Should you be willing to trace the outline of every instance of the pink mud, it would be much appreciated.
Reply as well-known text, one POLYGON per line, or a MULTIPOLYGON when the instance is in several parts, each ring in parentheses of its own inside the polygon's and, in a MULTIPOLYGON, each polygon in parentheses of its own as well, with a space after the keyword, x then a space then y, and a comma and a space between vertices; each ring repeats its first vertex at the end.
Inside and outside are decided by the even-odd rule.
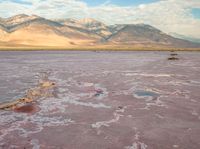
POLYGON ((39 99, 37 104, 32 104, 21 107, 13 111, 0 111, 0 149, 199 149, 200 147, 200 58, 200 53, 196 52, 178 52, 178 61, 168 61, 171 52, 102 52, 98 53, 92 52, 44 52, 0 52, 0 82, 2 85, 0 88, 1 99, 7 100, 24 95, 24 91, 37 84, 41 72, 47 72, 49 79, 56 83, 56 87, 55 91, 56 97, 48 97, 39 99))

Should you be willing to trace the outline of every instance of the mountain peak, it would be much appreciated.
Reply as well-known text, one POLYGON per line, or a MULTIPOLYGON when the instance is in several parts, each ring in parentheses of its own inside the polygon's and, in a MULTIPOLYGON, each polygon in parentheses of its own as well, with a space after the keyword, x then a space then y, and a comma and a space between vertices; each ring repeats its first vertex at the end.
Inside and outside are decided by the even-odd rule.
POLYGON ((107 26, 103 23, 92 18, 85 18, 78 21, 78 22, 90 30, 94 30, 92 31, 99 30, 106 30, 107 28, 107 26))
POLYGON ((28 17, 28 15, 24 14, 20 14, 13 16, 6 19, 15 19, 28 17))
POLYGON ((92 18, 85 18, 78 21, 80 22, 80 23, 85 25, 88 26, 98 25, 105 26, 105 24, 92 18))
POLYGON ((84 19, 81 19, 78 21, 86 24, 87 23, 100 22, 92 18, 82 18, 84 19))
POLYGON ((24 14, 19 14, 5 19, 6 21, 15 20, 26 19, 29 18, 27 19, 38 18, 42 18, 40 16, 34 15, 29 15, 31 16, 24 14))
POLYGON ((66 24, 64 23, 68 24, 70 23, 71 24, 80 23, 75 19, 69 18, 65 19, 62 19, 54 20, 60 22, 66 24))
POLYGON ((9 27, 19 24, 29 21, 39 18, 42 18, 36 15, 31 15, 31 16, 24 14, 18 14, 20 15, 16 15, 12 17, 1 20, 1 21, 4 25, 5 26, 9 27))

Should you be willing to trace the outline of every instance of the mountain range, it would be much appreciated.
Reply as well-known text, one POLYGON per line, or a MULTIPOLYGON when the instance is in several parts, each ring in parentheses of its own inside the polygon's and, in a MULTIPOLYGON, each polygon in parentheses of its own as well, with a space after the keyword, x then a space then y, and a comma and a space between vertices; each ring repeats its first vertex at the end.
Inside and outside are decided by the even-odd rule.
POLYGON ((174 37, 186 40, 197 43, 200 43, 200 37, 198 38, 191 37, 183 35, 176 33, 172 33, 174 32, 170 33, 170 35, 172 35, 174 37))
POLYGON ((8 18, 0 18, 0 46, 43 46, 64 47, 105 46, 117 46, 140 47, 164 47, 187 48, 199 48, 200 44, 192 42, 187 40, 176 38, 163 32, 156 28, 152 26, 145 24, 125 24, 107 25, 99 21, 89 18, 79 20, 71 19, 61 19, 51 20, 35 15, 30 16, 25 14, 21 14, 8 18))

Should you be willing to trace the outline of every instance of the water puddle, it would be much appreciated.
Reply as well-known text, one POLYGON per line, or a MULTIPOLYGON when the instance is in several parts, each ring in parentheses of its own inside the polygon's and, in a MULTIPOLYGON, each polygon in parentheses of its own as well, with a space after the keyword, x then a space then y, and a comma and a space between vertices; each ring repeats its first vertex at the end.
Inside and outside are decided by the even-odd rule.
POLYGON ((20 107, 15 108, 14 111, 20 113, 34 113, 40 110, 39 109, 35 104, 28 104, 20 107))
POLYGON ((53 97, 57 98, 56 86, 55 86, 56 84, 50 80, 49 79, 47 75, 44 76, 42 76, 42 78, 39 82, 37 86, 26 91, 24 97, 17 99, 13 101, 4 103, 0 103, 0 110, 13 110, 19 112, 25 112, 29 113, 37 110, 33 104, 31 104, 42 98, 53 97))
POLYGON ((98 97, 104 94, 103 90, 99 89, 96 89, 95 92, 96 92, 94 96, 97 97, 98 97))
POLYGON ((157 100, 157 99, 160 95, 157 93, 152 91, 148 91, 138 90, 140 91, 136 91, 133 96, 138 99, 144 99, 148 101, 157 100))

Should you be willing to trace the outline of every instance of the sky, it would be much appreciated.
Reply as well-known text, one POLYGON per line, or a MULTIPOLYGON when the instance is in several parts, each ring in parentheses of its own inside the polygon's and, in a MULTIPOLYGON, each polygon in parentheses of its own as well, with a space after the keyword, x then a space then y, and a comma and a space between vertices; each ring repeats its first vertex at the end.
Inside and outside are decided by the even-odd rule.
POLYGON ((0 0, 0 17, 6 18, 14 15, 21 14, 26 14, 30 15, 34 14, 43 17, 51 19, 66 18, 72 18, 76 19, 87 18, 93 18, 97 20, 101 21, 108 25, 115 24, 133 24, 142 23, 151 25, 158 28, 166 33, 174 33, 194 38, 200 38, 200 0, 0 0))

